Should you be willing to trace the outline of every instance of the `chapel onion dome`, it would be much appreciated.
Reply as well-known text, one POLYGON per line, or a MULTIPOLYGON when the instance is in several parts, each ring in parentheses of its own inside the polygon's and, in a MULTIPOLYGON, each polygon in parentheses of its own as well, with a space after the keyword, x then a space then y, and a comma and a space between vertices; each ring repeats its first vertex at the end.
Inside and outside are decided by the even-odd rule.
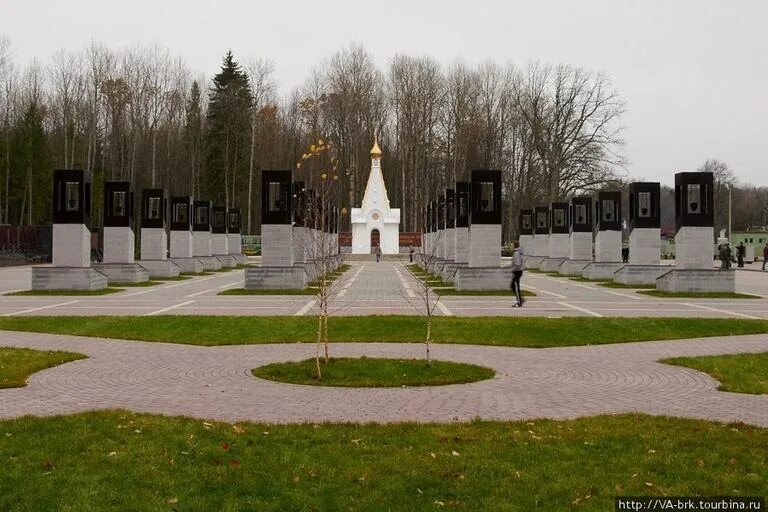
POLYGON ((380 159, 382 155, 382 152, 378 145, 377 141, 375 138, 374 144, 371 150, 370 154, 372 158, 376 159, 380 159))

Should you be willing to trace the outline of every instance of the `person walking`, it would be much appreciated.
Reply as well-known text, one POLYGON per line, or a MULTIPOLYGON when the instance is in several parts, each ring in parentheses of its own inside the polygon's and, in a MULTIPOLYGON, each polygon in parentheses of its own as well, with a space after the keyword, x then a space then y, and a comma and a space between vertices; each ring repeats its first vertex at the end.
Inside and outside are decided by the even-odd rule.
POLYGON ((730 269, 732 266, 732 259, 733 257, 731 248, 729 243, 726 243, 724 247, 725 255, 726 269, 730 269))
POLYGON ((520 281, 523 274, 523 256, 518 242, 515 242, 512 257, 511 268, 513 276, 512 278, 511 285, 512 290, 515 295, 517 301, 512 307, 522 307, 523 303, 521 287, 520 281))
POLYGON ((768 244, 767 242, 763 249, 763 261, 762 270, 765 271, 766 269, 766 265, 768 262, 768 244))
POLYGON ((376 261, 378 264, 381 260, 382 252, 380 246, 381 245, 377 245, 374 252, 375 252, 376 261))
POLYGON ((743 242, 739 242, 741 243, 737 246, 737 256, 738 268, 743 268, 744 266, 744 261, 746 250, 746 249, 743 242))

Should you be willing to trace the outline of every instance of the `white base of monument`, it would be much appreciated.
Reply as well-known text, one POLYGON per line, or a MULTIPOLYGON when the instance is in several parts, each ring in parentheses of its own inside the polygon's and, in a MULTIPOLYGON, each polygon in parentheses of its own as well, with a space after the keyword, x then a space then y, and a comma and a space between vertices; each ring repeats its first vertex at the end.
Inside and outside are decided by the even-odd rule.
POLYGON ((714 232, 712 227, 700 227, 682 226, 675 235, 675 245, 676 249, 675 262, 675 268, 679 270, 690 269, 702 269, 711 270, 714 266, 714 232))
POLYGON ((222 262, 218 258, 214 256, 196 256, 196 259, 202 263, 204 271, 216 271, 221 270, 222 266, 222 262))
POLYGON ((133 230, 129 227, 108 227, 103 227, 103 252, 102 263, 107 264, 132 264, 135 260, 135 236, 133 230))
POLYGON ((32 267, 32 290, 49 291, 82 290, 86 290, 91 291, 105 289, 108 285, 107 277, 91 267, 32 267))
POLYGON ((150 279, 157 278, 169 278, 178 277, 183 270, 171 260, 167 259, 161 260, 143 260, 143 259, 136 262, 149 272, 150 279))
POLYGON ((495 268, 500 266, 501 260, 501 224, 474 224, 469 230, 469 253, 468 266, 471 268, 495 268))
POLYGON ((540 256, 524 256, 524 267, 527 269, 539 269, 541 264, 546 257, 540 256))
POLYGON ((469 228, 465 227, 454 228, 454 236, 455 240, 454 245, 455 250, 454 253, 454 261, 459 264, 466 264, 469 260, 469 228))
POLYGON ((167 260, 168 256, 168 235, 164 228, 141 228, 141 245, 140 260, 167 260))
POLYGON ((52 230, 52 243, 53 248, 52 263, 54 267, 60 267, 81 268, 90 267, 91 263, 90 255, 91 241, 91 234, 87 227, 83 224, 54 224, 52 230))
POLYGON ((236 261, 230 256, 228 235, 225 233, 213 233, 211 236, 211 254, 219 260, 223 268, 232 268, 236 266, 236 261))
POLYGON ((476 267, 463 267, 457 269, 455 275, 455 286, 457 290, 506 290, 510 289, 512 275, 512 270, 508 267, 501 268, 497 267, 478 268, 476 267))
POLYGON ((592 262, 582 270, 581 275, 583 278, 593 280, 613 280, 616 272, 627 264, 620 262, 610 262, 602 261, 600 262, 592 262))
POLYGON ((656 289, 660 291, 675 293, 686 293, 690 292, 707 293, 735 293, 735 270, 697 269, 676 269, 671 270, 659 277, 656 281, 656 289))
POLYGON ((170 261, 174 264, 180 269, 181 273, 188 274, 197 274, 201 273, 205 270, 202 262, 197 258, 187 257, 189 258, 179 257, 173 257, 170 261))
POLYGON ((274 290, 305 289, 307 282, 307 275, 303 267, 296 266, 294 267, 254 267, 245 269, 244 286, 246 290, 274 290))
POLYGON ((613 278, 616 283, 631 285, 652 285, 656 284, 656 280, 662 275, 670 271, 672 267, 661 265, 641 265, 625 264, 619 270, 615 272, 613 278))
POLYGON ((523 255, 533 255, 533 247, 534 235, 519 235, 519 240, 518 238, 519 245, 523 255))
MULTIPOLYGON (((170 258, 193 258, 193 236, 191 231, 188 231, 170 231, 170 258)), ((153 259, 162 259, 160 258, 150 258, 153 259)))
POLYGON ((583 260, 592 261, 593 257, 592 236, 592 232, 572 232, 569 237, 569 253, 568 258, 571 260, 583 260))
POLYGON ((212 256, 219 260, 221 264, 221 268, 234 268, 237 266, 237 262, 235 258, 231 255, 227 254, 216 254, 212 256))
POLYGON ((618 230, 610 231, 604 230, 598 232, 595 238, 595 262, 620 262, 622 259, 621 251, 622 247, 622 232, 618 230))
POLYGON ((629 263, 632 265, 639 265, 643 266, 654 265, 659 265, 660 261, 660 250, 661 246, 660 237, 660 228, 634 228, 629 236, 629 263))
POLYGON ((136 263, 98 263, 93 265, 93 268, 107 277, 108 283, 111 285, 123 283, 138 283, 147 282, 150 277, 149 272, 143 267, 136 263))
POLYGON ((567 258, 563 257, 557 258, 548 257, 543 259, 539 266, 539 270, 543 272, 558 272, 559 267, 565 262, 567 258))
POLYGON ((441 275, 444 281, 448 282, 455 283, 457 273, 459 269, 467 267, 467 263, 458 263, 454 261, 448 262, 444 265, 441 275))
POLYGON ((571 276, 581 276, 582 270, 591 263, 591 260, 579 260, 567 259, 558 267, 557 272, 562 275, 571 276))

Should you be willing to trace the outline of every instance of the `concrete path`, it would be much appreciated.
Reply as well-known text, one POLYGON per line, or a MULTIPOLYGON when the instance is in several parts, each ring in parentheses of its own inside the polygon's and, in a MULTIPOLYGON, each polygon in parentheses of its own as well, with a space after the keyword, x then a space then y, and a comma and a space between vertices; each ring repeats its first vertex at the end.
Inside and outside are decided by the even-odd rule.
MULTIPOLYGON (((523 287, 537 293, 520 309, 512 308, 512 297, 443 297, 435 315, 478 316, 533 316, 554 317, 575 316, 712 317, 727 318, 768 319, 768 273, 741 271, 736 275, 737 291, 761 295, 763 299, 659 299, 639 294, 630 289, 610 289, 590 283, 585 283, 528 272, 523 276, 523 287)), ((0 269, 0 316, 67 315, 312 315, 315 298, 311 296, 221 296, 217 294, 224 289, 242 287, 243 270, 233 271, 145 288, 129 288, 113 295, 97 296, 20 297, 1 295, 9 290, 30 289, 30 267, 0 269)), ((340 279, 338 294, 331 310, 337 315, 418 315, 425 309, 418 292, 419 284, 411 277, 403 264, 386 260, 382 262, 351 262, 351 269, 340 279)))
MULTIPOLYGON (((250 369, 272 362, 307 359, 315 353, 313 344, 301 344, 206 347, 0 331, 0 346, 75 351, 90 357, 33 374, 25 388, 0 390, 0 419, 32 414, 44 416, 114 408, 159 414, 180 415, 229 421, 247 420, 284 423, 332 421, 336 422, 465 421, 475 418, 506 420, 541 418, 562 419, 601 414, 635 412, 768 426, 768 396, 716 392, 717 382, 701 372, 657 363, 659 359, 675 356, 759 352, 768 351, 768 335, 546 349, 530 349, 458 345, 433 345, 435 359, 473 363, 493 368, 499 374, 494 379, 470 384, 435 387, 374 389, 328 388, 275 383, 251 377, 250 369)), ((423 345, 417 344, 332 344, 333 356, 423 357, 423 345)))

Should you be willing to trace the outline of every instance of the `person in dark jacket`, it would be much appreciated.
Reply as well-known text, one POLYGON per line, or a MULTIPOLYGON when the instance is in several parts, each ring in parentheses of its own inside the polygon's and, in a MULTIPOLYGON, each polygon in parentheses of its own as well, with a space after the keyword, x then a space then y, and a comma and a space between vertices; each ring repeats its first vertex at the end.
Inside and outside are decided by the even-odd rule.
POLYGON ((522 307, 523 303, 521 287, 520 281, 523 274, 523 256, 518 242, 515 242, 512 256, 511 269, 513 274, 511 286, 517 302, 512 307, 522 307))
POLYGON ((766 265, 768 262, 768 244, 767 242, 763 249, 763 261, 762 270, 765 271, 766 269, 766 265))
POLYGON ((746 253, 746 249, 743 242, 740 242, 738 246, 737 247, 737 256, 738 268, 743 268, 744 266, 744 260, 746 253))

